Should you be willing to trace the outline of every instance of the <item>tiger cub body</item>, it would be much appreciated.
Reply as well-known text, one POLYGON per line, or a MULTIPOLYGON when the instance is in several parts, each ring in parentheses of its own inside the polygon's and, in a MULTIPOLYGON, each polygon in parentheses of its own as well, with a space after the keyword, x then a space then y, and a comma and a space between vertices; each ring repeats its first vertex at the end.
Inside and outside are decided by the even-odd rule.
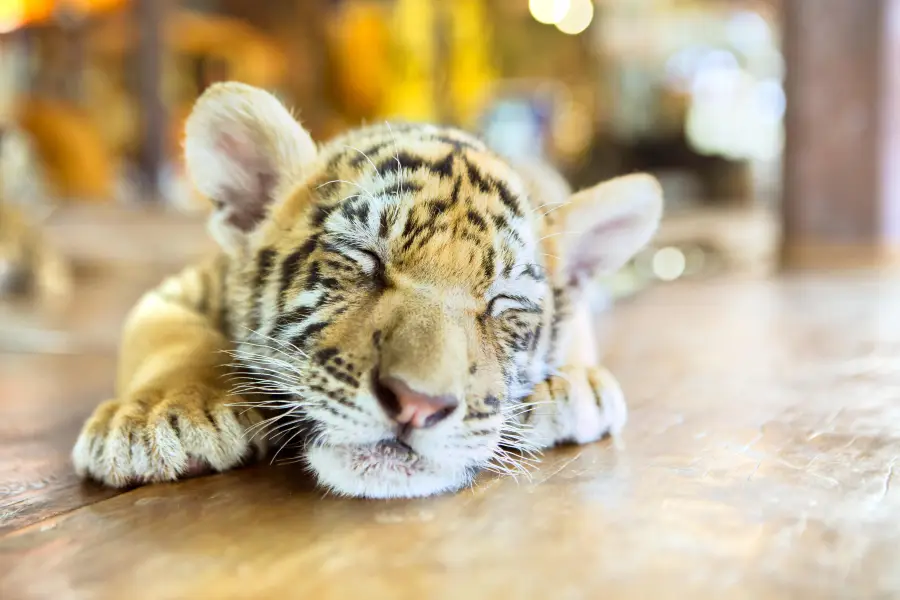
POLYGON ((452 128, 415 124, 384 124, 358 129, 318 147, 274 96, 240 83, 213 85, 198 101, 186 127, 186 164, 196 187, 216 205, 209 226, 223 251, 208 262, 190 267, 146 295, 130 315, 124 330, 116 398, 101 405, 85 425, 72 455, 78 472, 115 486, 176 479, 200 469, 224 470, 267 452, 290 452, 306 461, 322 485, 339 494, 366 497, 423 496, 460 489, 482 469, 509 472, 522 467, 522 455, 560 443, 586 443, 619 431, 626 421, 624 398, 614 378, 598 364, 584 288, 598 274, 616 270, 651 239, 660 218, 662 201, 658 183, 648 175, 624 176, 572 195, 560 176, 544 165, 510 165, 471 135, 452 128))

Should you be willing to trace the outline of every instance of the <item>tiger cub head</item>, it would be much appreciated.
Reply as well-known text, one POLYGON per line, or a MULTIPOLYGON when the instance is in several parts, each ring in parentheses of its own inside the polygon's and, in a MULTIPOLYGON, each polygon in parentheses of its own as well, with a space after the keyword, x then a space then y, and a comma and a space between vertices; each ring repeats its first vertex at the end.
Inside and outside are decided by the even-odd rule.
POLYGON ((235 341, 236 369, 251 380, 244 390, 269 394, 263 405, 282 409, 284 417, 273 426, 288 439, 303 440, 301 453, 321 483, 339 494, 369 497, 421 496, 462 488, 482 468, 502 470, 509 446, 527 448, 533 443, 518 417, 533 386, 558 368, 568 333, 568 318, 586 283, 597 274, 618 269, 652 237, 661 214, 661 195, 655 179, 644 174, 619 178, 572 195, 531 169, 517 171, 474 137, 458 130, 428 125, 387 124, 359 129, 319 146, 276 98, 263 91, 243 84, 225 83, 210 87, 197 102, 186 126, 186 165, 196 186, 216 207, 209 226, 227 256, 228 331, 235 341), (551 189, 562 191, 563 197, 547 198, 551 189))

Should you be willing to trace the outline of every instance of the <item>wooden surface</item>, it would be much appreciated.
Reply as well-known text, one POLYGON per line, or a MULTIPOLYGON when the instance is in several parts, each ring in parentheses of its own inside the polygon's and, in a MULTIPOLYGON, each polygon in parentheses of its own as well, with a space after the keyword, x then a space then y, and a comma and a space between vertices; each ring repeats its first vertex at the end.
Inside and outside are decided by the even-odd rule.
MULTIPOLYGON (((607 442, 550 452, 530 480, 480 479, 476 488, 452 496, 412 501, 363 501, 332 498, 313 488, 299 467, 259 466, 221 475, 115 493, 75 480, 66 457, 81 420, 94 402, 109 395, 113 364, 110 348, 64 354, 3 354, 0 369, 0 599, 20 599, 443 598, 766 598, 884 598, 900 596, 900 401, 900 282, 869 275, 806 275, 767 281, 717 281, 657 287, 620 306, 597 329, 607 341, 608 361, 628 393, 632 412, 621 448, 607 442)), ((108 297, 105 327, 113 327, 134 288, 108 297)))

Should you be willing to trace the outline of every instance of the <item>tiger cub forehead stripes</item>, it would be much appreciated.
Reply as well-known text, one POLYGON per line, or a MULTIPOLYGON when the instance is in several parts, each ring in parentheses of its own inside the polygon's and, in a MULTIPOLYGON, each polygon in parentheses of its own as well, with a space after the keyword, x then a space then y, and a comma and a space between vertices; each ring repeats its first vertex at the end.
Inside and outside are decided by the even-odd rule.
MULTIPOLYGON (((385 251, 389 250, 397 267, 415 267, 429 250, 446 250, 450 240, 462 242, 460 248, 484 254, 477 265, 483 272, 480 283, 493 278, 497 259, 507 272, 514 266, 516 252, 525 247, 529 231, 527 196, 508 166, 493 154, 476 138, 456 130, 425 125, 385 125, 364 129, 333 141, 323 150, 321 159, 328 165, 321 177, 318 224, 340 207, 342 218, 334 225, 345 242, 374 243, 385 251), (397 136, 402 136, 402 147, 398 146, 397 136)), ((454 261, 452 255, 446 262, 456 266, 473 265, 474 261, 454 261)), ((467 283, 472 283, 473 271, 457 273, 467 283)))
MULTIPOLYGON (((406 276, 424 284, 463 288, 475 298, 484 297, 498 278, 543 281, 544 275, 535 246, 528 198, 505 164, 490 153, 480 140, 455 130, 426 125, 385 125, 371 127, 333 141, 321 150, 319 161, 324 167, 302 192, 314 196, 314 204, 301 219, 305 219, 305 239, 297 248, 284 247, 283 224, 274 227, 271 246, 264 246, 257 254, 252 286, 256 295, 250 329, 262 328, 269 335, 281 336, 289 332, 288 339, 302 348, 303 340, 327 328, 327 322, 313 317, 317 307, 342 303, 346 290, 375 285, 377 289, 387 263, 396 276, 406 276), (403 135, 403 144, 398 150, 397 137, 403 135), (269 298, 268 310, 261 304, 269 298)), ((344 311, 337 306, 330 317, 339 317, 344 311)))

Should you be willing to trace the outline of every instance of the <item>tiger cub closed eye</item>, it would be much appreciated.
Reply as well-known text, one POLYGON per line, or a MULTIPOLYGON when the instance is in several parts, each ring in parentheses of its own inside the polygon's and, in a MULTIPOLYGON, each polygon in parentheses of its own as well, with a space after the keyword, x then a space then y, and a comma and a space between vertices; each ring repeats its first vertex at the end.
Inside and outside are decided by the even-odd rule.
POLYGON ((573 194, 559 176, 545 165, 511 165, 490 151, 479 139, 456 129, 416 124, 385 124, 358 129, 319 146, 273 95, 241 83, 220 83, 208 89, 198 101, 186 125, 186 163, 194 183, 217 207, 208 224, 222 251, 207 262, 190 267, 147 294, 133 310, 124 328, 117 397, 100 405, 86 423, 72 453, 78 472, 114 486, 173 480, 200 469, 225 470, 269 451, 305 460, 322 485, 339 494, 374 498, 423 496, 461 489, 481 470, 515 471, 530 452, 561 443, 588 443, 621 429, 627 419, 623 395, 614 378, 598 364, 584 291, 591 278, 618 269, 652 238, 663 208, 657 180, 644 173, 617 178, 573 194), (236 388, 221 377, 223 370, 232 373, 236 388))

